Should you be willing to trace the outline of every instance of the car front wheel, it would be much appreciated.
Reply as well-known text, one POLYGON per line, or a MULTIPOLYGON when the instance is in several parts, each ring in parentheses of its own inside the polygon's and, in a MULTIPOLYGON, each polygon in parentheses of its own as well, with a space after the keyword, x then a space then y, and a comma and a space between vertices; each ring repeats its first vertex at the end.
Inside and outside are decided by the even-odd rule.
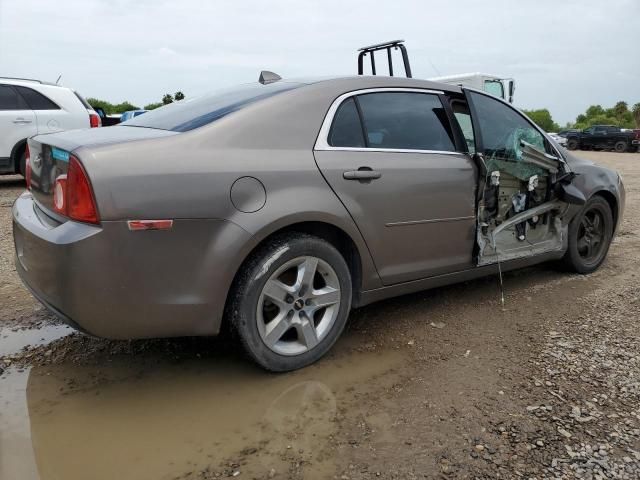
POLYGON ((613 235, 613 216, 608 202, 600 196, 594 196, 587 202, 582 210, 571 222, 569 228, 568 248, 563 260, 565 265, 571 270, 584 274, 593 272, 601 265, 607 254, 613 235))
POLYGON ((567 143, 567 148, 570 150, 575 150, 577 149, 579 145, 577 140, 575 139, 569 139, 567 143))
POLYGON ((351 306, 352 291, 350 271, 344 259, 335 247, 320 238, 302 233, 290 233, 269 241, 251 256, 235 284, 227 314, 238 337, 249 356, 265 369, 277 372, 289 371, 304 367, 320 359, 334 344, 344 329, 351 306))

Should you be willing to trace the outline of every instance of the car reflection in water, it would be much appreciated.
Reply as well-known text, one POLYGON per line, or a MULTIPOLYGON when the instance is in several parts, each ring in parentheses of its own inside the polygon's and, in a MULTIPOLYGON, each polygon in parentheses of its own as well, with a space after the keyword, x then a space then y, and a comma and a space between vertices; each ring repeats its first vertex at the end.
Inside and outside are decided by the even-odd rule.
POLYGON ((393 367, 402 361, 401 354, 358 354, 333 359, 288 375, 268 375, 243 361, 215 360, 184 361, 179 364, 158 364, 132 367, 131 358, 117 360, 105 367, 80 367, 72 365, 34 368, 30 373, 27 389, 27 400, 34 454, 41 479, 114 479, 193 478, 188 474, 209 468, 214 472, 241 470, 243 475, 265 476, 273 469, 277 472, 287 471, 292 463, 311 469, 310 474, 332 477, 335 471, 334 456, 330 450, 329 437, 335 433, 338 403, 345 404, 366 391, 373 378, 383 374, 391 379, 396 376, 393 367))

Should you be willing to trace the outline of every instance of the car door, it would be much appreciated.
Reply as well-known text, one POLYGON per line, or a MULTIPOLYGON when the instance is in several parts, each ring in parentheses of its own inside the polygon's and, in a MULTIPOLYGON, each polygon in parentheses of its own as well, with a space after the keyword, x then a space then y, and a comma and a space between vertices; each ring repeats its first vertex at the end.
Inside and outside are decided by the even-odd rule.
POLYGON ((594 148, 596 139, 594 132, 595 132, 595 127, 591 127, 586 129, 581 132, 577 134, 580 136, 580 144, 582 148, 594 148))
POLYGON ((532 256, 553 251, 562 251, 563 240, 566 236, 566 226, 556 221, 557 215, 564 209, 553 198, 557 180, 563 171, 563 162, 558 153, 539 128, 521 113, 507 103, 490 95, 476 91, 463 89, 470 109, 477 154, 480 158, 483 171, 478 209, 478 265, 485 265, 507 260, 532 256))
POLYGON ((69 113, 64 110, 53 101, 41 93, 31 88, 23 86, 14 87, 26 102, 35 115, 37 123, 37 130, 38 134, 45 134, 77 127, 72 124, 68 124, 69 113))
POLYGON ((325 119, 314 153, 319 168, 327 181, 350 213, 366 241, 383 283, 389 285, 465 269, 471 267, 475 227, 475 209, 476 167, 469 156, 456 150, 450 119, 437 92, 406 89, 376 89, 345 94, 335 101, 325 119))
POLYGON ((5 171, 13 170, 14 166, 11 157, 13 148, 21 141, 37 133, 37 128, 34 114, 12 85, 4 84, 0 84, 0 171, 5 171))
POLYGON ((599 148, 606 148, 609 146, 609 142, 610 138, 606 127, 595 127, 594 132, 593 146, 599 148))

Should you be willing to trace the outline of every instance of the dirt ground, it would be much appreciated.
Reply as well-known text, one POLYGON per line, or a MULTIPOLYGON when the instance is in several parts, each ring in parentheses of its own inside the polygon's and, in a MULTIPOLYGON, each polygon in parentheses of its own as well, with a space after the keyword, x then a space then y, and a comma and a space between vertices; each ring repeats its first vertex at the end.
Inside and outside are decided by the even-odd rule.
POLYGON ((224 477, 301 479, 438 478, 640 478, 640 285, 640 154, 580 152, 584 156, 620 170, 628 193, 624 220, 604 265, 595 274, 584 276, 563 273, 547 265, 505 274, 506 304, 502 309, 495 276, 386 301, 353 312, 347 331, 327 358, 305 370, 283 375, 266 374, 249 363, 225 340, 189 339, 118 342, 94 339, 73 332, 46 313, 21 285, 13 267, 10 206, 23 187, 18 177, 0 178, 0 479, 147 479, 192 480, 224 477))

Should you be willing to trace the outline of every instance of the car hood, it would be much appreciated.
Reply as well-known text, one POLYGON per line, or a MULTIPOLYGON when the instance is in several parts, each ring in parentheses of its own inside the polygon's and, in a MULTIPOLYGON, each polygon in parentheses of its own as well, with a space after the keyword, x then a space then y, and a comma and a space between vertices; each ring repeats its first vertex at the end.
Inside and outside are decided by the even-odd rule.
POLYGON ((569 151, 565 151, 565 160, 566 162, 572 170, 579 169, 584 166, 597 165, 595 162, 582 158, 576 156, 569 151))
POLYGON ((52 144, 67 151, 71 152, 80 147, 94 146, 165 137, 180 134, 176 132, 150 128, 124 126, 111 126, 98 128, 73 130, 55 133, 37 135, 34 139, 39 142, 45 144, 52 144))

